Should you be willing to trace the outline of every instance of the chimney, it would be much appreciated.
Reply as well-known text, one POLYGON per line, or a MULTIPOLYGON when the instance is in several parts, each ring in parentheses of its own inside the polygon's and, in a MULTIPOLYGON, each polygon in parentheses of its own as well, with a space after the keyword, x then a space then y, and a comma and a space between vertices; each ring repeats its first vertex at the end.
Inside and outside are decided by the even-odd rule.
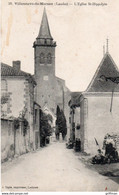
POLYGON ((13 67, 16 71, 20 71, 21 67, 21 61, 13 61, 13 67))

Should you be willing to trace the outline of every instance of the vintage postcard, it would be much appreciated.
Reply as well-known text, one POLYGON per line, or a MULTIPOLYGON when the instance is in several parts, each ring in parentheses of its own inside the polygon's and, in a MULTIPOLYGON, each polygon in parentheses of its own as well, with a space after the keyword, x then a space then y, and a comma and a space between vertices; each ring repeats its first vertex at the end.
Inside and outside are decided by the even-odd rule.
POLYGON ((112 192, 118 193, 119 187, 119 53, 119 0, 113 0, 32 0, 1 0, 1 63, 1 192, 103 192, 105 193, 112 192))

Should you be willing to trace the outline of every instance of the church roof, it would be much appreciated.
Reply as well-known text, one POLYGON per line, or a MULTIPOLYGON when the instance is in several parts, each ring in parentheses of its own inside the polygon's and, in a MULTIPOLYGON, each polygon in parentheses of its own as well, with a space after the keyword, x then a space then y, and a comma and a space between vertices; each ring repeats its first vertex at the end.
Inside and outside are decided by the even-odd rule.
POLYGON ((119 84, 116 84, 110 80, 106 80, 108 81, 101 79, 101 77, 102 75, 106 77, 110 77, 114 78, 119 77, 119 71, 117 67, 110 54, 107 52, 104 56, 98 68, 97 69, 95 74, 94 75, 94 76, 87 89, 86 92, 112 92, 113 88, 114 90, 114 91, 119 92, 119 84), (115 86, 115 89, 114 88, 115 86))
POLYGON ((52 36, 51 35, 49 26, 47 16, 45 8, 43 14, 43 15, 40 28, 39 34, 37 38, 44 39, 52 39, 52 36))
POLYGON ((14 76, 12 77, 17 76, 21 76, 26 77, 33 81, 35 83, 36 83, 34 79, 31 75, 31 74, 25 72, 20 70, 15 69, 15 68, 8 65, 4 63, 1 63, 1 76, 14 76))

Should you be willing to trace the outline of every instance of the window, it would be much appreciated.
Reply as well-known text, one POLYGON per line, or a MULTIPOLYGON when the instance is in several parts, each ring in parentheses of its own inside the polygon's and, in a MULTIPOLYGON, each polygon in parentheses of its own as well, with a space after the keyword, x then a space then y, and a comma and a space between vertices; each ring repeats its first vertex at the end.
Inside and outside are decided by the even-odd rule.
POLYGON ((44 64, 45 62, 45 57, 43 53, 41 53, 40 56, 40 64, 44 64))
POLYGON ((47 64, 51 64, 52 62, 52 57, 50 53, 47 55, 47 64))

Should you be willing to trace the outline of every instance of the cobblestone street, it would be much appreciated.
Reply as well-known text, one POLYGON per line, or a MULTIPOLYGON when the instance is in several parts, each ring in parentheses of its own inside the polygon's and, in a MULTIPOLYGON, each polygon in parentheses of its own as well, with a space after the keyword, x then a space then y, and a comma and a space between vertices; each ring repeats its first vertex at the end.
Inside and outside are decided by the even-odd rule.
POLYGON ((84 164, 80 161, 78 156, 73 153, 73 150, 66 149, 64 142, 54 142, 47 146, 48 147, 43 148, 36 152, 29 153, 21 156, 17 159, 11 162, 7 162, 2 165, 2 190, 17 191, 29 191, 27 190, 36 191, 92 191, 105 191, 106 188, 108 192, 109 191, 118 191, 119 189, 118 184, 111 180, 107 177, 102 176, 95 172, 90 169, 86 168, 84 164))

